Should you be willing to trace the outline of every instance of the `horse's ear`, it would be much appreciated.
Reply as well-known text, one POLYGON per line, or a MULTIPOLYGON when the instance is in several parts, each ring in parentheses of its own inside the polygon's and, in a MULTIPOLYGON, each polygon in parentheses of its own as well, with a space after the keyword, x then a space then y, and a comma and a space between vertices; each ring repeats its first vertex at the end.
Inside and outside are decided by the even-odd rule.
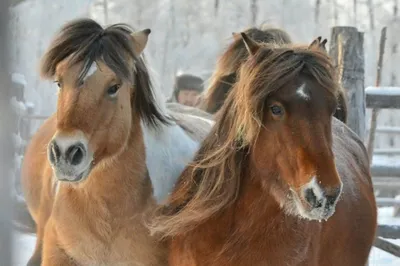
POLYGON ((148 41, 148 37, 151 32, 151 30, 149 29, 143 29, 145 30, 135 32, 131 34, 131 35, 134 40, 134 49, 137 56, 141 55, 141 54, 146 46, 148 41))
POLYGON ((326 47, 327 39, 325 39, 321 42, 321 46, 320 44, 321 48, 324 48, 322 49, 326 51, 326 47))
POLYGON ((308 48, 311 49, 321 49, 325 51, 326 51, 326 46, 325 46, 327 42, 327 39, 324 39, 321 43, 322 38, 320 35, 318 38, 314 39, 312 43, 310 44, 308 48))
POLYGON ((310 45, 309 45, 308 49, 319 48, 320 42, 321 40, 321 36, 317 37, 319 38, 314 39, 310 45))
POLYGON ((249 37, 243 32, 240 33, 240 34, 248 52, 249 52, 250 55, 254 55, 258 50, 260 47, 254 40, 249 37))
POLYGON ((232 32, 232 36, 235 41, 239 40, 240 38, 241 40, 241 35, 240 34, 236 32, 232 32))

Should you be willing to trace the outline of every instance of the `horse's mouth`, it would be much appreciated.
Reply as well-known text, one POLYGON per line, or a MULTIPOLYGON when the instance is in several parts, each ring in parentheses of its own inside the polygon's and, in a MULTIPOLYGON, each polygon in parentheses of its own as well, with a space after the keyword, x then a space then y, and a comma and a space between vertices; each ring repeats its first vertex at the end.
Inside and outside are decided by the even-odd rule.
POLYGON ((87 179, 92 169, 91 164, 89 164, 87 168, 81 172, 77 174, 66 173, 60 169, 54 169, 55 175, 58 180, 62 182, 75 183, 81 182, 87 179))
POLYGON ((61 177, 63 178, 58 178, 59 181, 66 182, 79 182, 81 181, 83 177, 83 173, 79 174, 79 175, 75 177, 69 178, 61 177))

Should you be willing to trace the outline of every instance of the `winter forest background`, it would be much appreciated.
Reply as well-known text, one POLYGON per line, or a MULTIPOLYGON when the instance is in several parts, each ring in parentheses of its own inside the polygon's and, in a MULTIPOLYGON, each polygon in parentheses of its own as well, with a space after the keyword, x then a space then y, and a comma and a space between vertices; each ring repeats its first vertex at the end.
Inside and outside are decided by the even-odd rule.
MULTIPOLYGON (((146 52, 150 64, 154 69, 165 96, 169 96, 172 90, 174 75, 179 71, 190 72, 208 78, 212 71, 217 57, 231 40, 231 33, 244 29, 250 26, 265 23, 283 28, 289 32, 295 42, 309 42, 320 34, 329 40, 331 27, 336 25, 347 26, 355 26, 364 33, 366 63, 365 86, 374 85, 380 31, 383 26, 388 25, 388 46, 396 46, 400 38, 399 31, 399 21, 397 13, 397 0, 224 0, 68 0, 25 0, 12 8, 12 54, 12 72, 24 75, 26 83, 25 99, 35 104, 35 114, 49 115, 55 110, 56 98, 56 90, 54 84, 40 80, 38 73, 39 60, 55 33, 63 23, 71 19, 87 16, 95 19, 104 25, 120 22, 127 23, 137 29, 150 28, 152 32, 146 52)), ((394 63, 398 58, 391 55, 392 51, 387 46, 384 67, 384 75, 382 85, 395 85, 398 70, 394 63)))

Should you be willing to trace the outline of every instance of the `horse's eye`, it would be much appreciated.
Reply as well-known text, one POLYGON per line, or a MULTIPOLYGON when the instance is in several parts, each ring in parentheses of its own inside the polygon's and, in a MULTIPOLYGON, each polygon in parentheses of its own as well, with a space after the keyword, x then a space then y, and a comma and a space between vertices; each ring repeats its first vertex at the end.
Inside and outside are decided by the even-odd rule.
POLYGON ((279 116, 283 115, 283 108, 280 106, 276 105, 272 105, 270 108, 273 115, 279 116))
POLYGON ((56 87, 61 88, 62 85, 61 84, 59 81, 54 81, 54 83, 58 86, 56 87))
POLYGON ((114 85, 108 88, 107 93, 108 96, 112 98, 116 97, 118 91, 120 87, 120 86, 121 85, 117 84, 115 85, 114 85))

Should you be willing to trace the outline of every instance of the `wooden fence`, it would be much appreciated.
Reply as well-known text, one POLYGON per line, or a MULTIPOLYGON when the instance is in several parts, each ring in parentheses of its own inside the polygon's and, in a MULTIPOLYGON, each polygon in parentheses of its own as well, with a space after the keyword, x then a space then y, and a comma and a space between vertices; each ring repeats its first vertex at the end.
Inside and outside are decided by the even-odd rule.
MULTIPOLYGON (((380 109, 387 108, 400 108, 400 88, 386 87, 370 87, 365 90, 364 83, 364 60, 363 33, 358 32, 357 28, 351 27, 334 27, 332 30, 330 48, 329 52, 339 72, 339 77, 342 87, 346 90, 348 99, 349 111, 348 123, 350 128, 359 135, 361 139, 366 140, 366 108, 380 109)), ((400 257, 400 247, 386 240, 387 239, 400 239, 400 227, 379 224, 376 239, 374 246, 395 256, 400 257)), ((400 179, 395 182, 384 183, 390 180, 387 179, 378 180, 378 177, 400 177, 400 167, 383 165, 377 165, 371 164, 371 172, 374 177, 374 185, 384 190, 386 186, 395 184, 398 188, 400 184, 400 179)), ((400 201, 393 198, 376 198, 378 206, 387 206, 400 205, 400 201)), ((377 150, 374 154, 400 154, 400 150, 377 150)), ((381 134, 384 129, 381 128, 377 134, 381 134)), ((391 130, 385 129, 388 132, 393 133, 391 130)))
MULTIPOLYGON (((366 108, 389 109, 400 109, 400 87, 369 87, 365 89, 366 97, 366 108)), ((374 183, 375 189, 391 189, 399 192, 400 188, 400 165, 395 165, 391 166, 387 165, 371 165, 371 172, 376 179, 374 183), (384 179, 381 177, 396 177, 392 180, 384 179)), ((400 226, 378 225, 377 236, 374 245, 378 248, 387 252, 395 256, 400 257, 400 246, 392 243, 385 239, 400 239, 400 226)), ((378 206, 396 206, 397 212, 400 205, 400 200, 391 198, 379 198, 378 196, 377 201, 378 206)), ((375 150, 373 154, 400 155, 400 149, 382 149, 380 150, 375 150)), ((375 134, 380 134, 384 133, 395 134, 400 132, 397 128, 378 128, 375 134)))

